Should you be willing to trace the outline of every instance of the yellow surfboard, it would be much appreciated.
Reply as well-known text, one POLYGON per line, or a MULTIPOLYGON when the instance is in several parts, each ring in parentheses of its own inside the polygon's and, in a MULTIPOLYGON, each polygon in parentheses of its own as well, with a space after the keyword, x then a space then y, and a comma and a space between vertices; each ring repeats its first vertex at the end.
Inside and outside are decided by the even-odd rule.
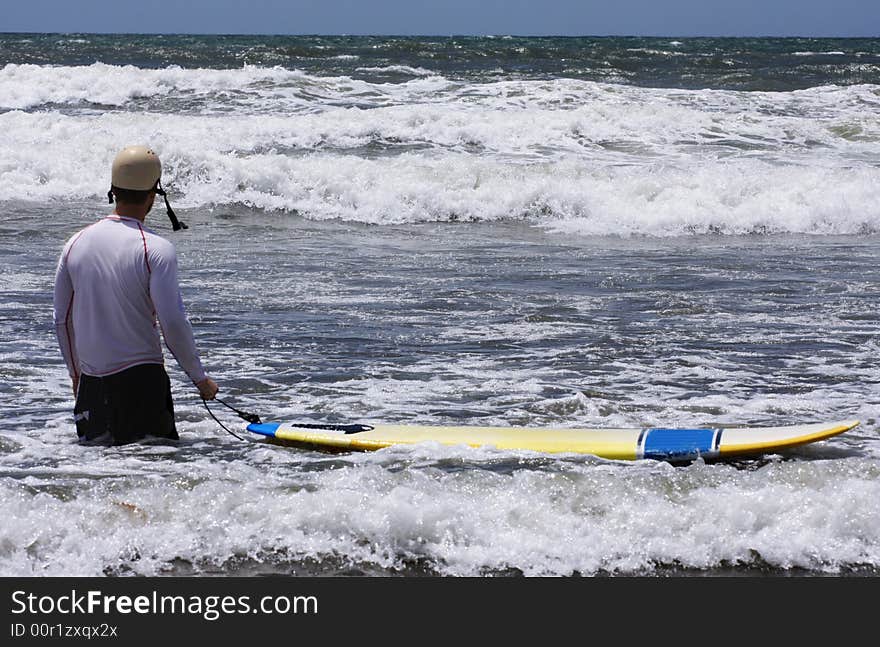
POLYGON ((340 425, 296 422, 274 423, 251 423, 246 429, 279 444, 330 451, 371 451, 391 446, 430 442, 443 444, 555 453, 577 453, 618 460, 651 459, 673 461, 687 461, 702 457, 708 459, 767 454, 832 437, 858 426, 858 419, 835 422, 776 427, 610 428, 554 428, 357 424, 340 425))

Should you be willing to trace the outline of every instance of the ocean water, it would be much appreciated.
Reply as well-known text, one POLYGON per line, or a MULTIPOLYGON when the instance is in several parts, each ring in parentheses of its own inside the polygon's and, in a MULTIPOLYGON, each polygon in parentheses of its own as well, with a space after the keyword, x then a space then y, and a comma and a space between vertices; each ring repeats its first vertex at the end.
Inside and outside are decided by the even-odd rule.
POLYGON ((676 576, 680 575, 855 576, 880 574, 880 268, 880 39, 818 39, 250 37, 0 34, 0 518, 0 575, 676 576), (687 465, 430 445, 333 455, 268 445, 221 406, 211 409, 242 441, 216 425, 169 354, 181 442, 86 448, 75 442, 70 388, 52 328, 51 295, 56 258, 69 235, 105 214, 110 162, 120 146, 147 142, 160 153, 172 205, 190 229, 173 234, 161 207, 146 222, 177 245, 183 294, 205 364, 227 402, 271 420, 554 426, 778 425, 858 418, 860 427, 827 441, 754 459, 687 465))

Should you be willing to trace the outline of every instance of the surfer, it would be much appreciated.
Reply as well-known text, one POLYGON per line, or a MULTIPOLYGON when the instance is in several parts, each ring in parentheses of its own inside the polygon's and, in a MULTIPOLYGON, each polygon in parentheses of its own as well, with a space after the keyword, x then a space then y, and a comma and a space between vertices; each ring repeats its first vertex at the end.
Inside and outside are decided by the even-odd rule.
POLYGON ((108 199, 117 203, 114 213, 77 232, 66 242, 57 265, 54 290, 54 320, 57 339, 72 382, 75 399, 74 416, 79 439, 121 445, 152 436, 178 440, 170 382, 165 369, 159 327, 166 345, 205 401, 214 399, 220 388, 204 371, 179 291, 175 245, 143 226, 157 194, 162 195, 174 229, 187 228, 176 217, 161 186, 161 163, 157 155, 145 146, 130 146, 121 150, 113 161, 108 199))

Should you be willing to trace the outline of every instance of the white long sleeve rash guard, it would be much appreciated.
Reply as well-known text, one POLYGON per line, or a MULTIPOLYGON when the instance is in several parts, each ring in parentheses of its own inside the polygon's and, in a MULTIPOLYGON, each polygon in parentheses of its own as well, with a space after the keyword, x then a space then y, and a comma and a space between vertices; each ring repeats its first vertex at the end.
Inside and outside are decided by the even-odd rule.
POLYGON ((81 373, 94 376, 106 376, 140 364, 164 364, 159 325, 167 347, 195 385, 206 377, 179 291, 176 251, 173 244, 148 229, 136 219, 111 215, 93 224, 71 237, 64 246, 56 271, 54 295, 54 321, 58 342, 70 376, 78 378, 81 373))

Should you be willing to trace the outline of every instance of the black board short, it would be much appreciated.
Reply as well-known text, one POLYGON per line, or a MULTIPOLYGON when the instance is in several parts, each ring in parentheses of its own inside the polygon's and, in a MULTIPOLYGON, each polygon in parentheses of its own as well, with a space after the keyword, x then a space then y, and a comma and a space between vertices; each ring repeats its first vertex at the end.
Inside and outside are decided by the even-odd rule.
POLYGON ((123 445, 150 437, 155 437, 179 440, 176 430, 170 380, 163 366, 158 364, 141 364, 111 375, 100 377, 83 374, 80 378, 74 411, 77 433, 81 441, 123 445))

